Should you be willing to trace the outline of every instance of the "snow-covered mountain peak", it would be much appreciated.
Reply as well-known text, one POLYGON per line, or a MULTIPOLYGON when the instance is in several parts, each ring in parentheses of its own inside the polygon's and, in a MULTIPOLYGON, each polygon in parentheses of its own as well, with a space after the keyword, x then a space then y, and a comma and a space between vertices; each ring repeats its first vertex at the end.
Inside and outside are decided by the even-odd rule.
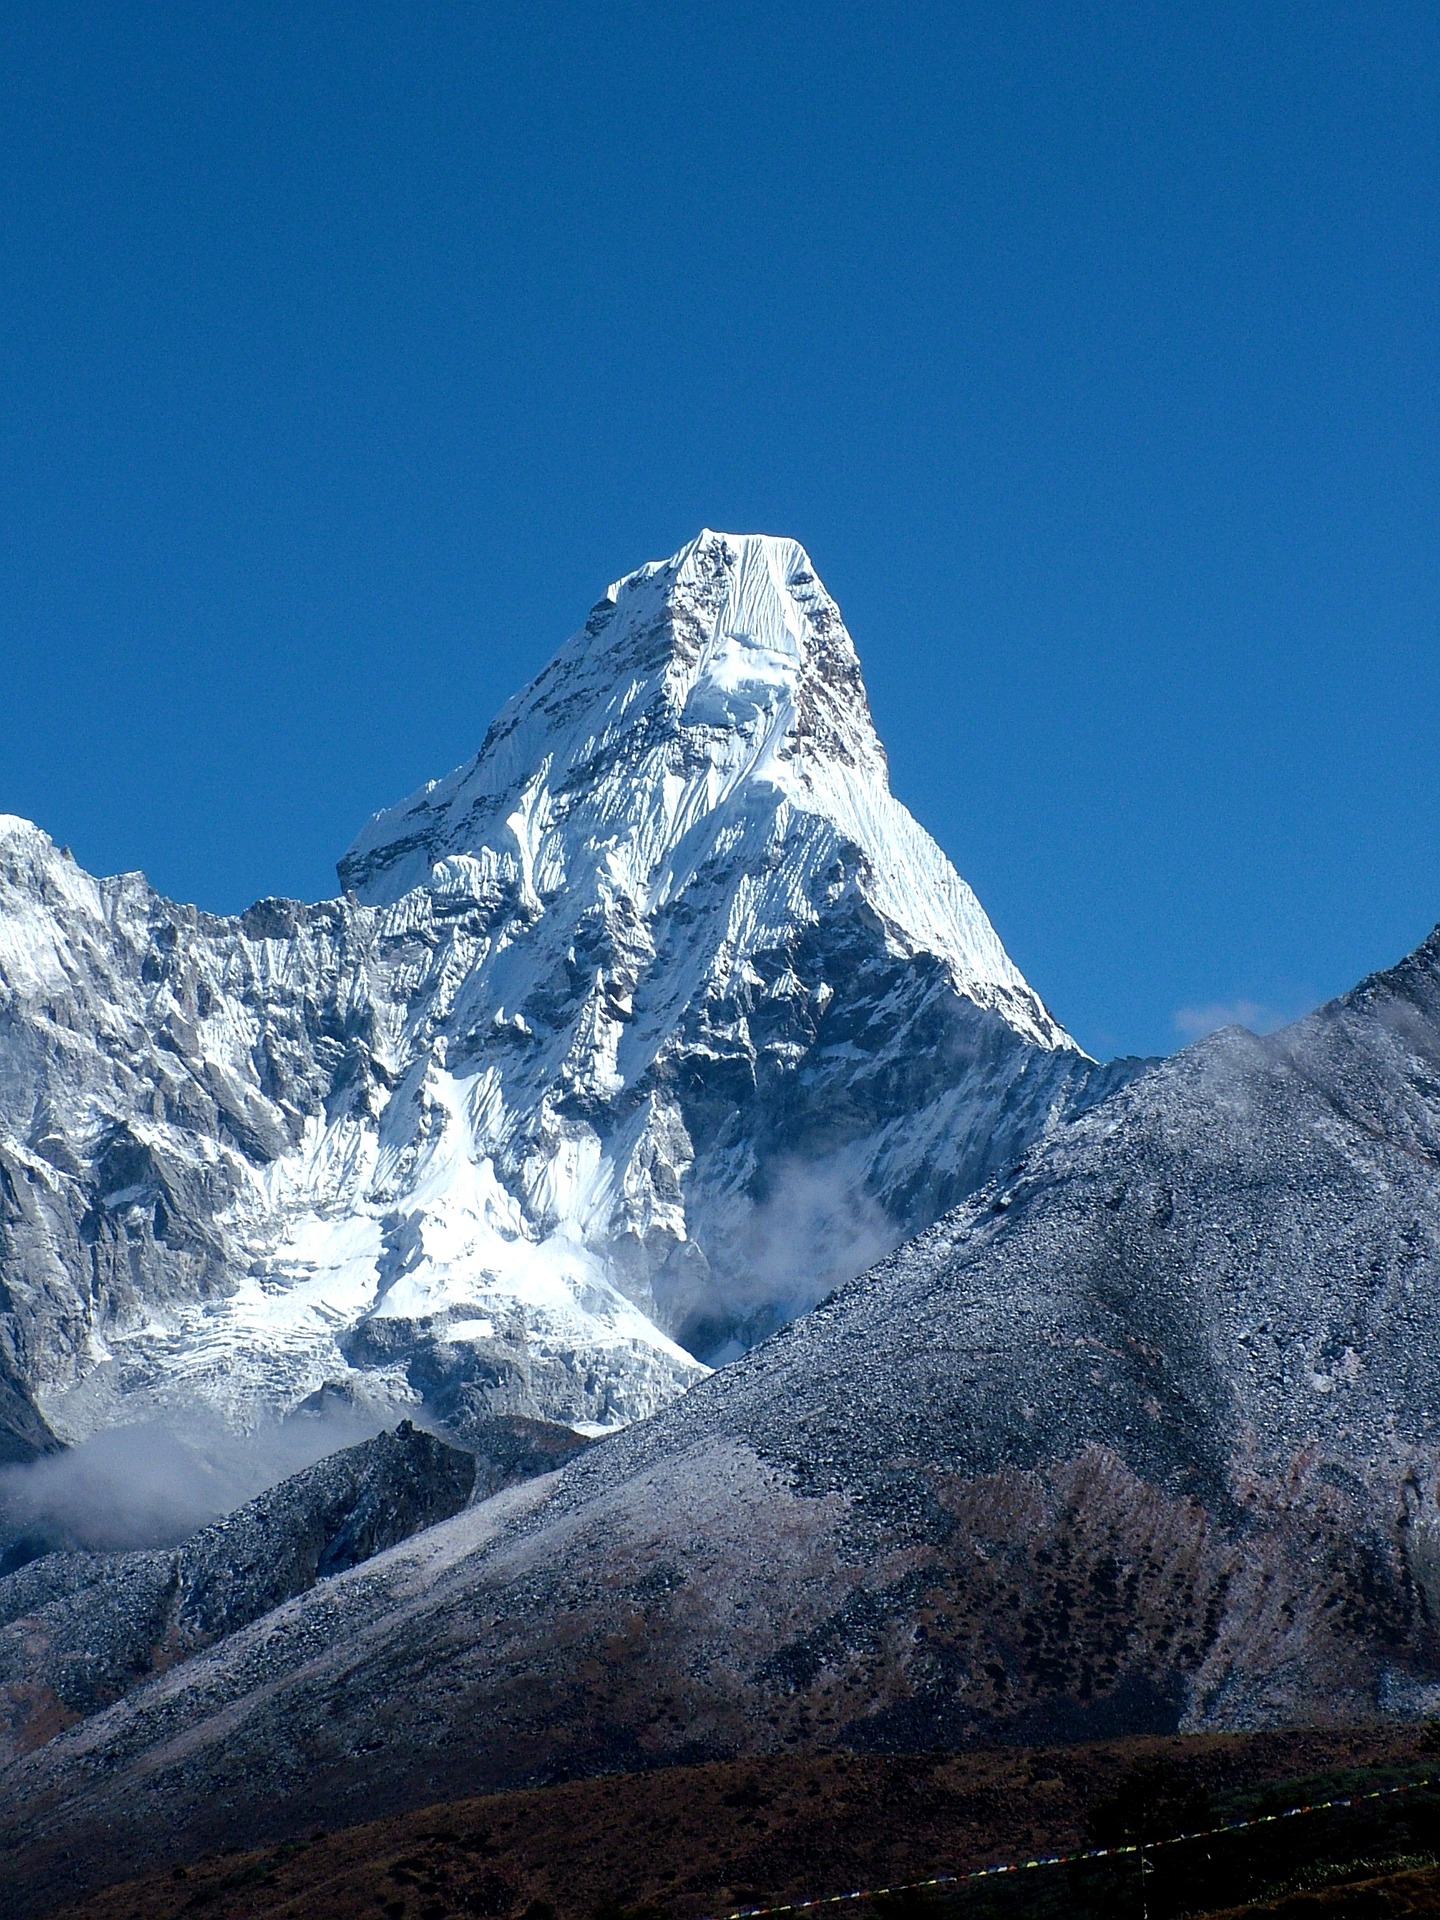
POLYGON ((622 576, 543 671, 499 713, 474 759, 371 820, 339 866, 348 897, 312 906, 272 899, 229 921, 160 899, 137 874, 95 881, 26 823, 0 823, 0 1189, 26 1196, 18 1225, 0 1207, 0 1282, 30 1288, 11 1333, 0 1310, 0 1391, 8 1352, 27 1356, 22 1387, 67 1437, 141 1401, 195 1396, 240 1422, 336 1383, 395 1404, 422 1397, 458 1431, 486 1409, 610 1425, 649 1412, 736 1348, 752 1342, 999 1171, 1102 1083, 1011 962, 978 902, 937 845, 892 795, 851 637, 798 542, 705 531, 673 557, 622 576))
POLYGON ((568 853, 593 825, 597 842, 630 841, 618 862, 643 889, 679 839, 740 789, 758 784, 813 806, 813 774, 828 764, 885 782, 885 759, 871 721, 855 650, 839 614, 797 541, 758 535, 730 536, 706 531, 669 559, 642 566, 613 584, 539 676, 501 711, 474 760, 372 819, 339 865, 342 880, 368 902, 389 901, 428 881, 434 864, 453 854, 519 859, 523 886, 535 881, 521 840, 568 822, 568 853), (616 831, 622 811, 633 832, 616 831))
POLYGON ((338 865, 342 883, 369 904, 392 904, 416 887, 475 888, 512 903, 511 938, 564 897, 572 913, 579 899, 644 921, 706 876, 727 898, 715 936, 739 963, 854 887, 881 918, 897 951, 939 958, 961 992, 999 1010, 1019 1032, 1045 1046, 1071 1046, 1007 956, 977 900, 938 847, 890 793, 885 755, 874 729, 855 648, 837 608, 796 540, 705 531, 669 559, 645 565, 617 580, 539 676, 500 712, 475 759, 372 819, 338 865))
POLYGON ((804 548, 793 539, 762 535, 733 535, 705 530, 671 559, 648 564, 612 585, 591 622, 601 636, 612 623, 624 631, 662 621, 671 641, 670 689, 685 725, 744 728, 755 713, 775 713, 792 752, 828 752, 848 761, 884 761, 872 724, 856 652, 835 605, 819 581, 804 548))
POLYGON ((63 858, 60 850, 45 832, 34 823, 18 815, 0 812, 0 855, 11 869, 18 871, 22 865, 28 870, 47 869, 63 858))

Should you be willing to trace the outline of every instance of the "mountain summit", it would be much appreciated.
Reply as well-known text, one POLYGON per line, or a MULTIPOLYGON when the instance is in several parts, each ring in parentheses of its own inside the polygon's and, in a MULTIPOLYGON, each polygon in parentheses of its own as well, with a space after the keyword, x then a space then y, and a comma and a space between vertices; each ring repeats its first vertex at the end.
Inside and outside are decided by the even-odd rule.
POLYGON ((727 938, 742 952, 810 913, 821 876, 846 852, 861 859, 864 892, 899 946, 943 960, 961 992, 1000 1010, 1018 1032, 1046 1047, 1074 1047, 1011 963, 971 890, 889 790, 886 756, 875 732, 853 642, 803 548, 792 539, 704 532, 669 560, 649 564, 616 582, 538 678, 502 710, 474 760, 373 819, 339 863, 341 883, 375 905, 427 884, 445 860, 472 860, 537 916, 562 895, 609 904, 624 899, 640 917, 663 911, 718 865, 746 879, 743 901, 726 889, 727 938))
POLYGON ((384 1408, 425 1404, 456 1433, 493 1414, 535 1414, 603 1428, 646 1414, 824 1293, 1017 1159, 1039 1135, 1116 1083, 1077 1049, 1013 966, 969 887, 891 793, 853 645, 835 606, 795 541, 705 532, 676 555, 621 578, 537 679, 502 710, 474 760, 371 821, 339 864, 345 897, 315 906, 272 899, 228 920, 163 901, 138 874, 94 881, 24 821, 0 834, 0 1214, 0 1413, 18 1451, 162 1407, 201 1402, 238 1426, 324 1391, 384 1408))

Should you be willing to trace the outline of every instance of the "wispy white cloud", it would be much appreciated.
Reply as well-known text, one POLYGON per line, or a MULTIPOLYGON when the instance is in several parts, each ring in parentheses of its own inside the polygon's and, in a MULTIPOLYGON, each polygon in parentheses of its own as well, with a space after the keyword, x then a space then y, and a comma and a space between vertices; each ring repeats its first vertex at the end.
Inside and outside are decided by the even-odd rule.
POLYGON ((1187 1042, 1199 1039, 1225 1026, 1239 1025, 1255 1033, 1267 1033, 1285 1024, 1296 1016, 1293 1010, 1282 1010, 1245 998, 1238 998, 1229 1002, 1215 1002, 1179 1008, 1173 1016, 1173 1026, 1187 1042))
POLYGON ((27 1464, 0 1466, 0 1560, 8 1543, 25 1535, 68 1550, 115 1551, 171 1545, 280 1480, 336 1450, 371 1435, 380 1422, 342 1411, 261 1424, 251 1435, 239 1436, 201 1415, 168 1426, 152 1422, 108 1429, 64 1451, 27 1464))

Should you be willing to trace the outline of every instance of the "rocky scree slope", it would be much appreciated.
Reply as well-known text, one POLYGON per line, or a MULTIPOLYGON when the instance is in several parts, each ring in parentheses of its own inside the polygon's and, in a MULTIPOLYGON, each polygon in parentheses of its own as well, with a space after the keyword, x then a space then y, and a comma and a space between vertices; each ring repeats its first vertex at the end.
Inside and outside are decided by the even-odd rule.
POLYGON ((0 1449, 17 1459, 115 1423, 200 1404, 240 1427, 333 1385, 384 1413, 423 1401, 458 1436, 499 1413, 609 1428, 655 1410, 703 1375, 695 1358, 736 1352, 1013 1162, 1034 1139, 1126 1076, 1083 1057, 1019 976, 970 890, 891 793, 850 636, 801 548, 789 540, 711 534, 617 582, 538 679, 503 709, 474 760, 372 821, 340 863, 345 897, 313 906, 271 899, 230 920, 162 900, 137 873, 96 881, 27 822, 0 818, 0 1449))
POLYGON ((653 1419, 610 1438, 559 1474, 509 1490, 282 1608, 16 1763, 0 1783, 13 1808, 5 1857, 41 1875, 71 1846, 123 1862, 374 1815, 531 1780, 815 1744, 902 1750, 1127 1733, 1417 1717, 1440 1702, 1440 930, 1408 959, 1289 1029, 1262 1039, 1233 1028, 1155 1066, 1031 1153, 1009 1181, 998 1183, 653 1419))

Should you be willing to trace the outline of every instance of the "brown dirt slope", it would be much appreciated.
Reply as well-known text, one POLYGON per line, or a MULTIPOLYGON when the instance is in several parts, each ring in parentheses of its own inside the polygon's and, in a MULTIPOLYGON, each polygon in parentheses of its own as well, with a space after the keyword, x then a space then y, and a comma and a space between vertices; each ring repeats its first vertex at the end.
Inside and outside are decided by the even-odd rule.
POLYGON ((1205 1916, 1201 1920, 1388 1920, 1393 1917, 1440 1915, 1440 1869, 1424 1868, 1348 1882, 1343 1885, 1294 1893, 1280 1898, 1205 1916))
MULTIPOLYGON (((639 1920, 690 1919, 761 1901, 803 1898, 1087 1844, 1093 1811, 1144 1770, 1167 1767, 1213 1797, 1253 1794, 1280 1780, 1331 1778, 1359 1768, 1426 1773, 1438 1767, 1433 1741, 1423 1730, 1390 1728, 1130 1739, 1089 1746, 926 1755, 807 1754, 619 1775, 459 1801, 254 1852, 212 1855, 103 1890, 64 1910, 65 1920, 349 1920, 520 1920, 639 1920)), ((1266 1909, 1280 1916, 1440 1912, 1440 1875, 1423 1871, 1372 1883, 1363 1906, 1346 1908, 1336 1887, 1266 1909)))

